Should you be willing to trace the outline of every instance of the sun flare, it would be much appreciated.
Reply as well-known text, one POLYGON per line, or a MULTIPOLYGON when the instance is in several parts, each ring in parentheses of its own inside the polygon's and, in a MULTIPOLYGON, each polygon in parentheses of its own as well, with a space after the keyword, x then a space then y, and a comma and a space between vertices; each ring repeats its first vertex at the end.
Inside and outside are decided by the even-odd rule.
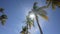
POLYGON ((32 19, 36 18, 35 17, 35 15, 34 14, 30 14, 29 18, 30 17, 32 19))

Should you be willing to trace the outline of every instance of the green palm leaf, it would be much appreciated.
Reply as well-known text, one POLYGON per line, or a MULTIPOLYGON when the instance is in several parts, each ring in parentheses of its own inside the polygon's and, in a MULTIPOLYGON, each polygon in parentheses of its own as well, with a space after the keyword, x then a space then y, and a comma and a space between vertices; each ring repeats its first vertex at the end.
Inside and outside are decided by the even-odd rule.
POLYGON ((33 9, 37 9, 37 2, 35 2, 33 6, 33 9))

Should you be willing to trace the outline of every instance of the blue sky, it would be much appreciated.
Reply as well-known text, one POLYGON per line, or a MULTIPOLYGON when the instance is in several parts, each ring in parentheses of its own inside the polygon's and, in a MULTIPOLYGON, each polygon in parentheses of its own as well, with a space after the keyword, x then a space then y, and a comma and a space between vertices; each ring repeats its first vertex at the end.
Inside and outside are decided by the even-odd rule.
MULTIPOLYGON (((37 1, 38 2, 38 6, 41 6, 39 7, 46 5, 45 2, 45 0, 0 0, 0 7, 4 8, 6 10, 4 12, 7 14, 8 18, 6 22, 5 26, 2 26, 0 22, 0 34, 21 34, 19 33, 22 29, 23 24, 24 25, 23 21, 25 20, 25 17, 29 10, 30 11, 31 10, 34 2, 37 1)), ((49 20, 47 21, 43 19, 40 17, 39 16, 39 21, 44 34, 60 34, 60 8, 56 7, 56 10, 52 10, 50 6, 47 10, 46 8, 46 12, 48 13, 49 20)), ((37 24, 35 22, 35 26, 37 27, 31 29, 31 34, 40 34, 39 31, 37 24)))

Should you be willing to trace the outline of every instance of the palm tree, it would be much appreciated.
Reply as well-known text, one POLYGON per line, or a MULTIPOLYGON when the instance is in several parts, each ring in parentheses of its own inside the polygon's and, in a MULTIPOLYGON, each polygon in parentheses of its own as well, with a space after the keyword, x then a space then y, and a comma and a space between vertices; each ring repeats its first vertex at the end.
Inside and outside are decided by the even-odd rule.
POLYGON ((0 18, 2 26, 3 25, 5 24, 7 17, 7 15, 1 15, 0 18))
POLYGON ((41 27, 39 23, 38 16, 42 16, 44 19, 48 20, 48 17, 46 16, 47 14, 45 10, 42 9, 47 8, 47 6, 39 7, 37 6, 37 2, 35 2, 33 6, 33 8, 29 13, 29 14, 34 13, 36 20, 37 23, 39 28, 40 33, 43 34, 41 27))
POLYGON ((6 21, 7 17, 7 15, 5 15, 3 11, 5 10, 2 8, 0 8, 0 11, 2 14, 0 17, 1 24, 4 25, 6 21))
POLYGON ((49 8, 50 4, 52 5, 52 9, 55 9, 57 5, 59 8, 60 6, 60 0, 46 0, 46 2, 48 5, 49 8))

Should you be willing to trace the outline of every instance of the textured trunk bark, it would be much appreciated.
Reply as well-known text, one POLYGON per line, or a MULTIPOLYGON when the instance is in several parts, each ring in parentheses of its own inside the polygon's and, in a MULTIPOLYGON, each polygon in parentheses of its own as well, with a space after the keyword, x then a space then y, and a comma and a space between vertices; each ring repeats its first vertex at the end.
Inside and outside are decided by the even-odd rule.
POLYGON ((36 18, 37 24, 39 28, 41 34, 43 34, 42 30, 39 24, 38 17, 36 14, 36 18))

